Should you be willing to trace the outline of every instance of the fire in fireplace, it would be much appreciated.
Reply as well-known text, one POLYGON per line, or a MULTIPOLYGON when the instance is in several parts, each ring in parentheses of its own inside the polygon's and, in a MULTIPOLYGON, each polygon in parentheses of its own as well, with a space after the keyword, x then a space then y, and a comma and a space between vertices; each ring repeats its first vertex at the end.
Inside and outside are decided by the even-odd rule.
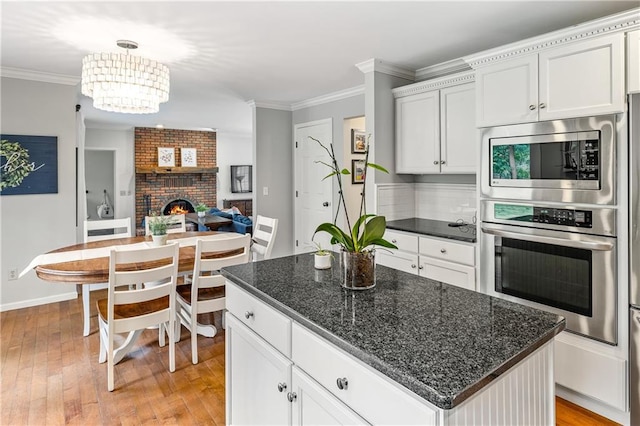
POLYGON ((183 199, 176 199, 171 201, 170 201, 163 207, 162 212, 163 215, 170 215, 191 213, 195 212, 195 206, 190 201, 183 199))

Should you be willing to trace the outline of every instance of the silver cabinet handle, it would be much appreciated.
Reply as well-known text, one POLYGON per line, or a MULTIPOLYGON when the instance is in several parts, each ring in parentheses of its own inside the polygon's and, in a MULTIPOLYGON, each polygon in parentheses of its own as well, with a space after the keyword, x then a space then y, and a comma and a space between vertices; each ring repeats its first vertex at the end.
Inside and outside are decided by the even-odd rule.
POLYGON ((254 313, 249 311, 246 311, 244 315, 246 319, 249 319, 254 316, 254 313))
POLYGON ((338 389, 342 390, 346 390, 348 386, 348 381, 346 377, 342 378, 337 378, 336 382, 337 384, 338 389))
POLYGON ((398 242, 397 241, 396 239, 392 239, 392 243, 394 244, 398 242))
POLYGON ((442 254, 446 253, 446 249, 445 248, 441 248, 440 251, 442 254))
POLYGON ((435 165, 438 165, 440 163, 438 162, 440 161, 437 160, 433 161, 434 166, 435 165))
POLYGON ((287 398, 289 401, 290 402, 294 402, 296 400, 297 396, 298 395, 294 392, 291 392, 287 393, 287 398))
POLYGON ((536 106, 532 104, 530 106, 529 104, 529 109, 531 110, 535 110, 536 108, 536 106))
MULTIPOLYGON (((563 246, 589 250, 604 251, 612 251, 615 245, 611 242, 612 238, 602 237, 597 239, 595 238, 591 241, 577 241, 566 238, 545 236, 541 235, 535 235, 519 232, 512 232, 508 226, 501 225, 497 225, 486 223, 481 226, 482 231, 487 234, 514 239, 563 246)), ((587 239, 586 235, 583 239, 587 239)), ((526 228, 521 229, 526 230, 526 228)))
POLYGON ((416 264, 412 264, 411 267, 411 268, 415 269, 417 267, 416 264))
POLYGON ((282 392, 287 389, 287 387, 286 383, 278 383, 277 387, 279 392, 282 392))
POLYGON ((443 165, 443 164, 447 163, 443 160, 442 159, 439 163, 443 165))
POLYGON ((423 267, 425 266, 421 265, 417 268, 421 270, 425 268, 423 267))
POLYGON ((329 202, 325 201, 324 203, 323 201, 323 206, 326 207, 330 206, 329 205, 329 202))
POLYGON ((546 108, 546 104, 544 103, 540 103, 539 106, 540 109, 542 109, 546 108))

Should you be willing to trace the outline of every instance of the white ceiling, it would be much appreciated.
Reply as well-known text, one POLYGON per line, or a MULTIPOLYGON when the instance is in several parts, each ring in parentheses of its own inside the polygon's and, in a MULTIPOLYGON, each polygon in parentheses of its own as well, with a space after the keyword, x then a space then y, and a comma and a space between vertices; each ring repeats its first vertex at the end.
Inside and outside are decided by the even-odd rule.
POLYGON ((171 70, 171 100, 161 105, 159 113, 148 115, 119 114, 95 110, 89 98, 78 94, 88 128, 125 128, 162 124, 167 128, 191 129, 216 128, 221 132, 251 134, 251 109, 247 101, 267 102, 287 105, 362 85, 364 76, 354 65, 373 58, 411 70, 417 69, 636 7, 640 4, 636 1, 420 1, 286 2, 264 1, 259 2, 179 1, 106 2, 102 1, 64 2, 1 1, 1 67, 4 76, 24 71, 80 78, 82 58, 90 52, 123 51, 115 45, 117 39, 135 40, 141 47, 134 53, 165 63, 171 70))

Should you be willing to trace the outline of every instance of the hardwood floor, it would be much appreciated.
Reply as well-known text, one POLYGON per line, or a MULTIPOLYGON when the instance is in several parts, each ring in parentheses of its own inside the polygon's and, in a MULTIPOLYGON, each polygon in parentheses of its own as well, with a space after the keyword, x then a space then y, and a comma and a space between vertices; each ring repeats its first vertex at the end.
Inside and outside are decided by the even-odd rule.
MULTIPOLYGON (((214 339, 199 336, 199 364, 192 365, 188 333, 182 327, 182 338, 176 347, 176 372, 168 372, 168 347, 160 348, 157 342, 157 330, 145 330, 133 351, 115 367, 115 391, 107 391, 106 364, 97 364, 99 340, 94 298, 104 297, 104 291, 92 292, 92 334, 86 338, 82 336, 81 299, 0 313, 0 376, 1 380, 0 421, 1 425, 116 424, 202 424, 221 425, 225 423, 224 395, 224 330, 220 330, 214 339)), ((557 397, 557 426, 585 425, 611 425, 616 424, 557 397)), ((211 323, 213 317, 207 316, 201 319, 203 323, 211 323)), ((218 327, 221 319, 217 315, 215 323, 218 327)))

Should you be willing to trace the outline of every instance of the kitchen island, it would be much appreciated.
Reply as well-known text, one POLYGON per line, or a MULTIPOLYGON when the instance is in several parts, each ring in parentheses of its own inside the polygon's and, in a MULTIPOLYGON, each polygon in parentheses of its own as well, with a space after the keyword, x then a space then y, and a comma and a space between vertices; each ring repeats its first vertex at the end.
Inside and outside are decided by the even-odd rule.
POLYGON ((370 290, 355 292, 342 289, 339 284, 338 255, 330 270, 314 270, 312 254, 304 254, 225 268, 221 271, 227 279, 226 383, 228 423, 299 423, 449 424, 554 424, 553 337, 565 327, 562 317, 382 266, 376 267, 377 286, 370 290))

